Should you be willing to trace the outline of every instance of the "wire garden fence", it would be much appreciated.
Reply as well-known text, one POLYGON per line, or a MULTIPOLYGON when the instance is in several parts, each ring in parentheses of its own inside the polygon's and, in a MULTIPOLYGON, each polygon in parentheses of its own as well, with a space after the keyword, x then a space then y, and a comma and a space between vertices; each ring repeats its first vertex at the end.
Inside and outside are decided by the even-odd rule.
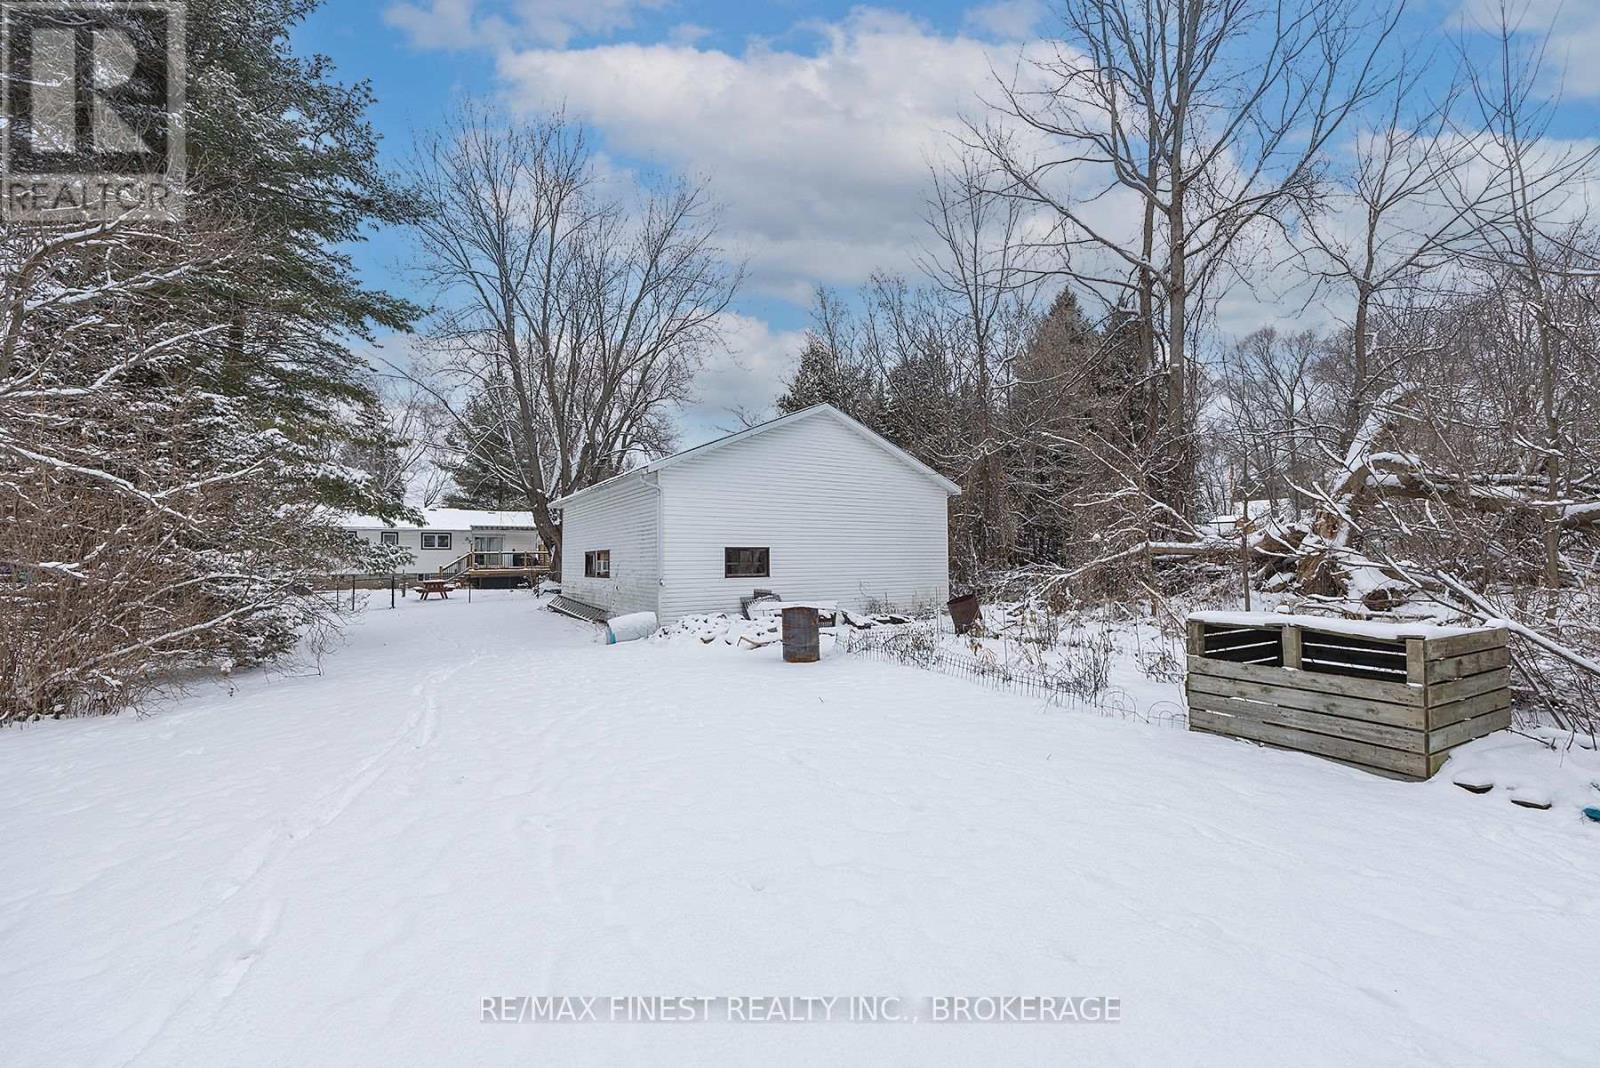
POLYGON ((936 622, 850 632, 845 637, 842 650, 851 655, 918 668, 977 683, 1001 691, 1037 699, 1051 705, 1089 709, 1108 716, 1184 727, 1188 719, 1182 704, 1164 701, 1142 709, 1129 692, 1109 685, 1109 644, 1104 648, 1065 652, 1048 665, 1042 656, 1023 661, 1000 655, 978 643, 966 649, 952 647, 953 636, 942 632, 936 622))

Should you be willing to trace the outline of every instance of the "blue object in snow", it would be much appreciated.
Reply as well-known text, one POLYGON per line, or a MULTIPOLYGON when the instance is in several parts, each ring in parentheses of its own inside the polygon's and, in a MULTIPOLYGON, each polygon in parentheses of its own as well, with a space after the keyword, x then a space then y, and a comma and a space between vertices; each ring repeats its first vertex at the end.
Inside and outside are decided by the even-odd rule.
POLYGON ((1600 806, 1589 806, 1582 810, 1584 815, 1591 821, 1600 822, 1600 806))

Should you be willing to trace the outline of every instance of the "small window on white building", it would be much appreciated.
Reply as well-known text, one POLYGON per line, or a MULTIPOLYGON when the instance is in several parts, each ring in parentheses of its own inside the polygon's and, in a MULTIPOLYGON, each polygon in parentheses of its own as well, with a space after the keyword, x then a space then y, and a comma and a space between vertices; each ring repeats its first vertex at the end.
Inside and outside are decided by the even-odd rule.
POLYGON ((426 549, 448 550, 452 548, 452 533, 423 532, 421 536, 421 548, 426 549))
POLYGON ((399 535, 398 531, 383 531, 380 535, 380 544, 386 546, 398 546, 399 542, 399 535))
POLYGON ((606 579, 610 577, 611 562, 609 550, 597 550, 585 552, 585 577, 606 579))
POLYGON ((770 549, 766 547, 726 547, 725 552, 725 578, 770 577, 770 549))

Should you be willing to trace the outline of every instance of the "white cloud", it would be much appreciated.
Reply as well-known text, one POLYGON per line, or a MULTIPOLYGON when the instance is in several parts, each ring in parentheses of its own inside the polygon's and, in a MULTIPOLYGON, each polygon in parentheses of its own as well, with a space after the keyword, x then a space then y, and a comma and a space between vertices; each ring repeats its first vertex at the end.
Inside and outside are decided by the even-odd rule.
POLYGON ((799 27, 809 51, 755 39, 738 53, 683 44, 613 44, 577 49, 508 50, 501 55, 501 70, 515 104, 534 111, 560 102, 602 130, 608 151, 706 177, 726 211, 728 238, 750 257, 752 287, 803 303, 816 283, 855 285, 876 268, 904 269, 925 232, 921 218, 929 157, 949 149, 962 113, 979 109, 979 93, 992 85, 991 62, 1008 69, 1016 48, 936 33, 907 16, 859 8, 839 23, 809 23, 799 27))
POLYGON ((771 414, 772 401, 781 393, 784 381, 796 363, 803 344, 803 330, 774 330, 765 320, 734 312, 723 313, 720 325, 728 350, 708 360, 697 379, 697 399, 681 413, 682 445, 688 447, 739 427, 738 413, 759 417, 771 414))
POLYGON ((476 47, 481 43, 479 26, 475 24, 475 0, 432 0, 426 8, 410 3, 394 4, 385 10, 384 17, 386 22, 404 31, 414 46, 447 50, 458 50, 476 47))
POLYGON ((674 25, 667 35, 670 43, 681 45, 693 45, 714 33, 711 29, 695 23, 686 22, 674 25))
POLYGON ((1048 10, 1043 0, 998 0, 992 3, 969 10, 964 16, 963 25, 970 32, 985 34, 1005 40, 1021 40, 1032 36, 1048 10))
POLYGON ((638 10, 664 7, 668 0, 420 0, 414 1, 392 4, 385 12, 386 21, 406 32, 414 48, 456 50, 472 48, 492 49, 529 43, 560 48, 579 37, 610 34, 631 27, 638 10))
MULTIPOLYGON (((1600 54, 1600 5, 1593 0, 1525 0, 1508 5, 1507 16, 1513 27, 1519 30, 1530 47, 1536 47, 1541 37, 1548 33, 1547 64, 1551 91, 1574 97, 1600 97, 1600 66, 1592 58, 1600 54)), ((1457 14, 1467 27, 1493 32, 1500 19, 1501 0, 1465 0, 1457 14)))

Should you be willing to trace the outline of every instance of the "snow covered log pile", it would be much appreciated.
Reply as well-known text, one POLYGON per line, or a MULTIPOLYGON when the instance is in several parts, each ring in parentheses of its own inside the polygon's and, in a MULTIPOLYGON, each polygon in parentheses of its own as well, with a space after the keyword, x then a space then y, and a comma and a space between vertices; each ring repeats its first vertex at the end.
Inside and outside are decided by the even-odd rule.
POLYGON ((685 616, 659 629, 653 638, 660 641, 695 641, 703 645, 717 644, 748 649, 765 647, 781 641, 781 612, 770 611, 771 604, 819 608, 823 618, 823 633, 836 633, 847 627, 854 630, 894 627, 908 622, 908 617, 892 614, 866 615, 839 609, 832 602, 807 601, 803 602, 770 602, 762 606, 767 610, 752 610, 753 618, 747 619, 726 613, 685 616), (835 622, 829 625, 829 617, 835 617, 835 622))
POLYGON ((1510 726, 1509 654, 1506 629, 1363 623, 1306 616, 1215 612, 1189 616, 1187 696, 1191 729, 1255 741, 1315 754, 1393 777, 1424 780, 1439 770, 1456 746, 1510 726))
POLYGON ((1324 474, 1294 483, 1289 497, 1246 515, 1238 523, 1199 524, 1191 540, 1152 541, 1137 547, 1167 585, 1212 603, 1238 596, 1241 585, 1298 609, 1368 620, 1424 617, 1437 623, 1497 626, 1508 631, 1517 699, 1536 719, 1593 736, 1600 677, 1600 485, 1591 459, 1574 455, 1555 482, 1519 441, 1534 440, 1532 432, 1515 431, 1491 393, 1468 389, 1441 369, 1431 378, 1420 372, 1378 395, 1324 474))

